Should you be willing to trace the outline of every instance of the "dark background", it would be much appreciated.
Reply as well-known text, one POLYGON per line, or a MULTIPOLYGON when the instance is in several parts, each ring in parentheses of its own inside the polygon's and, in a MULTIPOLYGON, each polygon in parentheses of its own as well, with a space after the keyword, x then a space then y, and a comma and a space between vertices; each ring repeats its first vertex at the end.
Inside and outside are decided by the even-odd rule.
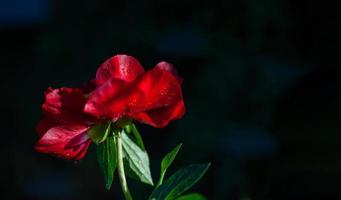
MULTIPOLYGON (((204 1, 184 0, 180 1, 134 0, 124 2, 118 1, 72 0, 0 0, 0 44, 2 52, 0 56, 1 88, 0 108, 1 120, 1 199, 55 200, 60 199, 122 199, 117 179, 109 193, 106 189, 96 161, 94 144, 91 146, 85 158, 77 163, 61 160, 35 152, 33 147, 38 138, 34 129, 41 116, 40 106, 43 101, 43 91, 48 87, 75 86, 92 78, 98 66, 106 59, 118 53, 133 55, 147 68, 153 67, 157 62, 164 60, 174 64, 184 79, 183 89, 187 112, 182 120, 176 121, 164 129, 156 129, 138 124, 150 155, 154 180, 158 179, 160 162, 163 155, 181 141, 184 145, 170 172, 191 163, 213 162, 208 174, 191 191, 197 191, 214 200, 329 199, 341 199, 340 183, 341 173, 341 136, 340 115, 341 111, 340 78, 340 31, 341 21, 339 17, 340 10, 335 1, 285 0, 218 0, 204 1)), ((135 199, 145 199, 151 188, 133 181, 128 181, 135 199)))

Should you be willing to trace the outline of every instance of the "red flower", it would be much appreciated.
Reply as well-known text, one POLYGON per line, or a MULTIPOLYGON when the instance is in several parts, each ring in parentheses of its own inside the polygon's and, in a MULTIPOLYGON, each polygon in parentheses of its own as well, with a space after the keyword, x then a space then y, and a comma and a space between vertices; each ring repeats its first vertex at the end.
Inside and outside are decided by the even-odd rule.
POLYGON ((84 157, 86 151, 91 142, 86 132, 95 121, 92 117, 87 115, 83 112, 83 108, 86 102, 86 99, 83 90, 78 88, 64 88, 56 89, 48 88, 45 94, 45 101, 42 107, 44 115, 43 119, 37 124, 37 131, 40 137, 38 142, 35 147, 35 149, 41 152, 55 155, 62 158, 78 160, 84 157))
POLYGON ((151 70, 145 72, 140 63, 134 57, 123 55, 116 55, 103 63, 97 71, 95 81, 96 87, 92 90, 88 90, 76 88, 63 88, 54 90, 48 89, 45 94, 46 99, 42 107, 44 113, 44 117, 38 125, 37 129, 41 137, 35 148, 44 153, 50 153, 65 158, 78 160, 84 156, 90 141, 87 132, 92 125, 107 120, 115 122, 124 116, 159 128, 164 127, 172 120, 181 118, 185 111, 181 88, 181 81, 172 65, 165 62, 160 62, 151 70))
POLYGON ((143 68, 135 58, 124 55, 117 55, 104 62, 97 71, 96 78, 96 90, 92 92, 85 106, 84 111, 97 117, 110 119, 114 121, 126 116, 135 119, 139 121, 159 128, 164 127, 172 120, 177 119, 182 117, 185 111, 181 88, 181 80, 177 75, 175 70, 172 65, 165 62, 161 62, 155 66, 152 70, 145 72, 143 68))

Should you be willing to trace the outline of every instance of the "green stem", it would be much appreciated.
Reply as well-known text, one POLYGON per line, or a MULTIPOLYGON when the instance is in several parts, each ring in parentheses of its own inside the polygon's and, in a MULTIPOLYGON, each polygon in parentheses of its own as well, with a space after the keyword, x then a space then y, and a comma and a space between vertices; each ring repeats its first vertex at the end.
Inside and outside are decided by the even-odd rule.
POLYGON ((130 193, 129 189, 127 185, 124 168, 123 158, 122 145, 121 134, 119 130, 118 133, 116 135, 116 143, 117 155, 117 159, 118 173, 121 186, 122 190, 126 200, 132 200, 132 197, 130 193))

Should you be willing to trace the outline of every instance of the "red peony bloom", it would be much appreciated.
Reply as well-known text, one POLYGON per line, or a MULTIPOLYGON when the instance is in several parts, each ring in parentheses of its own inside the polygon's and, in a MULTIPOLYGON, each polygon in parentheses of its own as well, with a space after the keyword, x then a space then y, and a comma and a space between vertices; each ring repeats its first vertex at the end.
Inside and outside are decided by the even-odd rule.
POLYGON ((96 117, 110 119, 114 121, 126 116, 159 128, 165 127, 171 120, 181 118, 185 111, 181 88, 181 80, 177 75, 175 70, 172 65, 165 62, 161 62, 155 66, 152 70, 145 72, 143 68, 137 60, 132 57, 124 55, 118 55, 109 59, 102 64, 97 71, 96 78, 96 90, 92 92, 85 106, 84 111, 96 117))
POLYGON ((45 101, 42 107, 44 117, 38 124, 37 129, 40 139, 35 147, 39 152, 48 153, 64 158, 78 160, 84 157, 86 151, 91 142, 89 136, 86 134, 89 129, 94 123, 96 119, 83 113, 83 108, 86 102, 84 91, 82 89, 74 88, 64 88, 56 89, 48 88, 45 94, 45 101))
POLYGON ((35 147, 40 152, 52 154, 62 158, 78 160, 84 156, 91 141, 87 133, 92 126, 107 120, 114 122, 124 117, 134 119, 140 122, 159 128, 167 126, 170 121, 181 118, 185 111, 181 88, 181 80, 171 64, 164 62, 160 62, 152 69, 145 72, 142 66, 135 58, 125 55, 117 55, 107 60, 97 70, 94 89, 67 88, 53 89, 49 88, 45 93, 45 101, 42 107, 44 115, 43 119, 38 124, 37 128, 40 138, 35 147))

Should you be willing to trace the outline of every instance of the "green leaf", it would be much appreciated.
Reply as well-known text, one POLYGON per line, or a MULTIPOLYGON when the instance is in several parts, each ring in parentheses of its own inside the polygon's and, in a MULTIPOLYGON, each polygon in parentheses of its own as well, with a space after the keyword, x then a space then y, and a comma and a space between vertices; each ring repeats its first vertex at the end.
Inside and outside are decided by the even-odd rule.
POLYGON ((138 177, 141 182, 151 185, 153 185, 153 181, 151 175, 150 169, 149 158, 147 152, 141 149, 138 145, 133 142, 125 132, 123 129, 121 136, 122 138, 122 143, 124 155, 124 159, 128 162, 128 166, 125 167, 129 167, 131 172, 133 172, 136 177, 138 177))
POLYGON ((184 168, 179 170, 168 179, 161 185, 155 189, 154 190, 149 198, 149 200, 173 200, 180 196, 183 193, 193 186, 196 182, 200 180, 201 178, 206 172, 210 165, 210 163, 206 163, 208 164, 198 164, 190 165, 184 168))
POLYGON ((203 195, 196 193, 192 193, 190 194, 184 195, 176 199, 177 200, 206 200, 206 199, 203 195))
POLYGON ((105 140, 108 136, 110 132, 111 128, 111 122, 109 121, 93 126, 88 132, 88 134, 92 141, 97 144, 104 142, 105 140))
POLYGON ((164 157, 161 163, 161 167, 160 178, 158 184, 158 186, 162 184, 164 177, 165 174, 167 170, 174 160, 178 152, 182 145, 183 144, 180 144, 178 145, 170 152, 164 157))
POLYGON ((103 173, 106 185, 106 189, 109 190, 112 184, 113 179, 114 175, 114 172, 116 168, 117 163, 116 156, 115 137, 113 136, 109 136, 105 141, 97 145, 97 156, 98 160, 102 173, 103 173))

